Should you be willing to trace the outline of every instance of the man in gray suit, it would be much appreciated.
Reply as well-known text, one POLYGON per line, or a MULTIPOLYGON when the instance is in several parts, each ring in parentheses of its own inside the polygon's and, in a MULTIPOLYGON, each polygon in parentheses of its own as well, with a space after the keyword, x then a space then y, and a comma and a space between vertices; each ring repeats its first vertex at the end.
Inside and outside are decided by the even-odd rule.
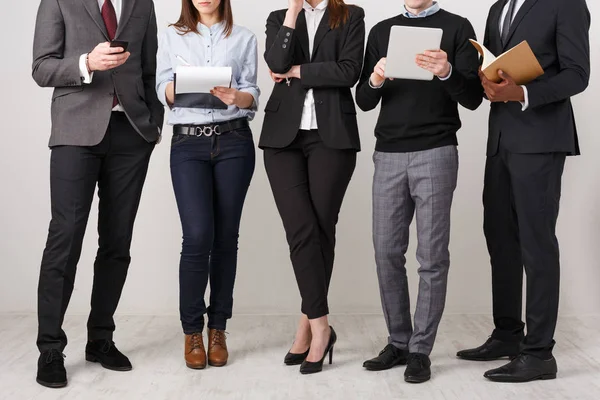
POLYGON ((133 227, 151 154, 160 137, 164 111, 154 91, 157 43, 157 31, 153 2, 149 0, 42 0, 38 11, 33 50, 33 78, 41 87, 54 87, 51 109, 52 127, 49 145, 51 149, 51 203, 52 215, 46 247, 43 255, 38 291, 38 312, 39 326, 37 344, 41 353, 38 363, 37 382, 47 387, 64 387, 68 383, 62 353, 67 344, 66 334, 61 328, 71 295, 85 230, 96 186, 99 191, 99 247, 94 266, 94 278, 88 329, 87 360, 97 362, 107 369, 126 371, 132 368, 128 358, 117 350, 112 340, 115 327, 113 318, 127 274, 133 227))
POLYGON ((449 246, 451 206, 456 185, 458 169, 457 132, 461 126, 457 104, 473 110, 481 104, 483 92, 478 81, 478 55, 467 39, 475 38, 473 27, 466 19, 442 10, 434 0, 406 0, 402 14, 377 24, 369 35, 363 73, 357 89, 357 104, 365 111, 373 109, 382 101, 380 114, 376 128, 375 174, 373 188, 373 237, 382 304, 389 333, 389 343, 378 356, 364 363, 365 369, 377 371, 408 363, 404 376, 406 382, 419 383, 429 380, 431 375, 429 354, 432 350, 445 303, 448 271, 450 264, 449 246), (444 32, 440 51, 427 52, 417 57, 416 63, 436 76, 431 81, 399 80, 385 81, 386 56, 391 27, 396 25, 414 27, 442 28, 444 32), (409 228, 415 213, 417 222, 418 255, 420 283, 413 328, 411 316, 405 257, 409 241, 409 228))

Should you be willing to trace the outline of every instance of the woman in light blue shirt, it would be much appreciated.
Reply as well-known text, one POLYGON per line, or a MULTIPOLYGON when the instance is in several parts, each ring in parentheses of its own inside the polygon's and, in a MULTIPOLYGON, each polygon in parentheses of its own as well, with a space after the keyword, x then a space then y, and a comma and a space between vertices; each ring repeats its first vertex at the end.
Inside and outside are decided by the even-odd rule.
POLYGON ((244 201, 255 168, 255 148, 248 122, 254 118, 260 92, 257 86, 257 41, 255 35, 247 29, 233 24, 230 0, 208 0, 201 2, 184 0, 180 20, 162 33, 157 58, 157 91, 159 99, 170 109, 168 123, 174 127, 171 148, 171 175, 183 230, 183 242, 180 263, 180 315, 185 337, 185 360, 188 367, 201 370, 207 363, 214 366, 226 365, 228 355, 225 339, 226 322, 232 315, 234 281, 236 272, 239 227, 244 201), (174 78, 177 67, 186 64, 197 66, 231 67, 233 72, 231 88, 217 87, 210 94, 193 95, 184 102, 180 96, 175 97, 174 78), (202 333, 205 313, 208 313, 208 355, 205 350, 202 333), (209 279, 211 288, 210 305, 206 307, 204 296, 209 279))

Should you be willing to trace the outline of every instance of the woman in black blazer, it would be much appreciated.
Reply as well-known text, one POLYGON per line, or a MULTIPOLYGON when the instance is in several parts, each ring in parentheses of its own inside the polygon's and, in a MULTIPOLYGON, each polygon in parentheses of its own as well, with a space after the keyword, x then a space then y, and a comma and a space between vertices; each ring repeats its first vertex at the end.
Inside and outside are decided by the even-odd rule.
POLYGON ((358 81, 362 66, 365 34, 364 11, 359 7, 346 5, 343 0, 289 0, 289 8, 271 13, 267 22, 267 37, 265 57, 276 85, 265 109, 266 114, 259 146, 264 152, 265 165, 275 200, 285 228, 295 274, 302 298, 302 316, 292 348, 285 358, 286 365, 302 364, 300 373, 320 372, 327 353, 331 357, 336 338, 335 331, 329 326, 327 316, 329 312, 327 296, 334 263, 335 229, 344 195, 356 165, 356 154, 360 149, 356 112, 351 89, 358 81))

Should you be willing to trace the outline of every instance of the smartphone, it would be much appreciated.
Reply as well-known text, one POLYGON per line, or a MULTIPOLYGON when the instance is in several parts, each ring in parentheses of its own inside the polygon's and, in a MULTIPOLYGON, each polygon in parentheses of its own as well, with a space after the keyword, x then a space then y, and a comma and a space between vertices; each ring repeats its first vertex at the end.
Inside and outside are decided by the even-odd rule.
POLYGON ((124 51, 122 52, 126 52, 128 47, 128 42, 124 41, 121 41, 115 40, 110 42, 110 47, 119 47, 123 48, 124 51))

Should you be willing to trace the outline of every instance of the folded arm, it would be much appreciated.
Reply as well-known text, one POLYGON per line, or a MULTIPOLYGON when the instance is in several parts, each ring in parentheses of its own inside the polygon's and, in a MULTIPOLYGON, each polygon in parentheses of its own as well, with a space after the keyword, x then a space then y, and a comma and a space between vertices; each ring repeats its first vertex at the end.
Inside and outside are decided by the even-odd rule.
POLYGON ((534 108, 564 100, 582 92, 588 87, 590 75, 590 45, 589 32, 591 20, 590 13, 584 0, 574 0, 567 2, 561 2, 561 6, 557 16, 557 23, 556 42, 560 72, 547 80, 542 77, 526 86, 529 98, 529 107, 534 108))
POLYGON ((380 101, 382 96, 382 92, 381 87, 377 88, 370 83, 371 76, 377 64, 382 57, 379 51, 375 29, 372 29, 369 35, 364 60, 364 65, 356 92, 356 102, 360 109, 364 111, 370 111, 376 108, 380 101))

